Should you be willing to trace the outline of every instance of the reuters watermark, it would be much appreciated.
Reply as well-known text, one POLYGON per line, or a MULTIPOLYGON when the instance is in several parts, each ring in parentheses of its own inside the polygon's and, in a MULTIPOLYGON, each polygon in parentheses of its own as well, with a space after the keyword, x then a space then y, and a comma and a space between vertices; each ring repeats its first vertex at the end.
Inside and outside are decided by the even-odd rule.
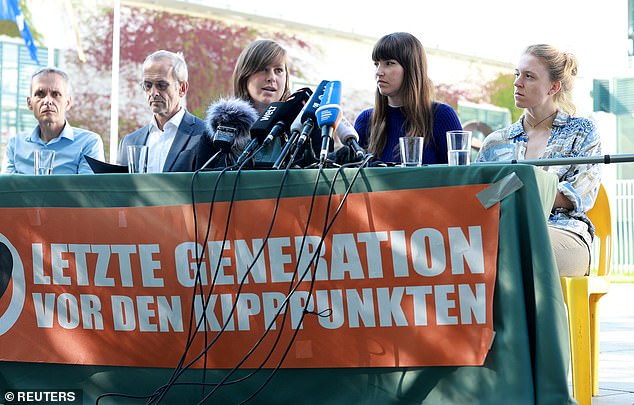
POLYGON ((82 390, 65 389, 55 390, 17 389, 7 389, 5 390, 0 390, 0 404, 10 405, 13 404, 44 404, 48 405, 67 404, 82 404, 82 390))

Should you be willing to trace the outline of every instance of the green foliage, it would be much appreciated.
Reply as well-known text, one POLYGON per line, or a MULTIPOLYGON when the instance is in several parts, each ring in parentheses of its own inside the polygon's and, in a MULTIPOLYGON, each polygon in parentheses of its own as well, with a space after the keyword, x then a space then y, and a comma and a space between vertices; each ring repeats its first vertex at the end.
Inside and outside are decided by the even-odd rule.
POLYGON ((7 20, 0 20, 0 35, 5 35, 10 37, 19 38, 21 37, 19 31, 15 22, 7 20))
POLYGON ((484 87, 484 91, 487 95, 490 103, 499 107, 508 108, 511 112, 512 118, 512 122, 515 122, 520 117, 524 110, 515 106, 514 95, 515 88, 514 87, 514 74, 500 74, 497 78, 487 83, 484 87))
MULTIPOLYGON (((32 23, 32 18, 31 13, 26 3, 26 0, 19 0, 19 5, 27 25, 35 43, 37 44, 42 42, 42 35, 38 32, 36 28, 32 23)), ((4 20, 0 20, 0 35, 5 35, 16 38, 21 38, 21 35, 19 31, 15 22, 11 21, 4 20)))

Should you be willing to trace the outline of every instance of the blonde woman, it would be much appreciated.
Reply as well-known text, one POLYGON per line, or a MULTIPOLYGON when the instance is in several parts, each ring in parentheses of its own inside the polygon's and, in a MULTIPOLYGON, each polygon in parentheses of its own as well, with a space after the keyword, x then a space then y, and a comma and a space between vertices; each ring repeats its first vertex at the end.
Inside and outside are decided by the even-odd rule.
MULTIPOLYGON (((524 109, 524 113, 517 122, 506 128, 497 131, 487 136, 476 160, 482 162, 488 161, 597 156, 601 154, 600 138, 594 123, 586 118, 574 117, 576 110, 571 100, 571 95, 577 70, 577 61, 574 55, 559 50, 551 45, 539 44, 528 46, 521 56, 515 74, 515 105, 524 109)), ((557 174, 559 178, 558 192, 548 222, 551 241, 560 275, 584 275, 589 273, 590 253, 594 228, 586 213, 594 204, 599 189, 601 169, 599 164, 572 164, 563 166, 545 166, 544 169, 557 174)))

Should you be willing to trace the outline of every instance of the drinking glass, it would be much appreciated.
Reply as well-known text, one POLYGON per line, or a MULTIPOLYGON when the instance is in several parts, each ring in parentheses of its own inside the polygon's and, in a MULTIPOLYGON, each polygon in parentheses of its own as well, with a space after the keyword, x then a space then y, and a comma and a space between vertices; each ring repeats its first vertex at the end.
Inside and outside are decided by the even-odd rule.
POLYGON ((447 131, 446 135, 447 139, 448 159, 448 165, 451 166, 470 165, 470 156, 472 131, 456 130, 451 131, 447 131))
POLYGON ((53 171, 55 152, 54 150, 46 149, 40 149, 34 151, 34 169, 35 175, 51 175, 53 171))
POLYGON ((129 173, 147 173, 148 147, 145 145, 128 145, 127 149, 128 157, 128 169, 129 173))
POLYGON ((422 166, 423 156, 423 137, 400 137, 399 140, 401 159, 401 166, 407 167, 418 166, 422 166))

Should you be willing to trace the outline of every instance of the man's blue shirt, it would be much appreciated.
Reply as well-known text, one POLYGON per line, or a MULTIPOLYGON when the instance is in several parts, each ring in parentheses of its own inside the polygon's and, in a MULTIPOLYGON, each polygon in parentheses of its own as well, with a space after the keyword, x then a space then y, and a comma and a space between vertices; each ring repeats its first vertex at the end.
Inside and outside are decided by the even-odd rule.
POLYGON ((93 173, 84 156, 86 155, 101 161, 105 160, 104 156, 103 141, 98 134, 84 129, 71 127, 67 122, 59 136, 46 143, 40 137, 40 129, 39 125, 29 134, 18 134, 8 140, 3 163, 2 173, 34 174, 34 149, 49 149, 55 151, 53 174, 89 174, 93 173))

